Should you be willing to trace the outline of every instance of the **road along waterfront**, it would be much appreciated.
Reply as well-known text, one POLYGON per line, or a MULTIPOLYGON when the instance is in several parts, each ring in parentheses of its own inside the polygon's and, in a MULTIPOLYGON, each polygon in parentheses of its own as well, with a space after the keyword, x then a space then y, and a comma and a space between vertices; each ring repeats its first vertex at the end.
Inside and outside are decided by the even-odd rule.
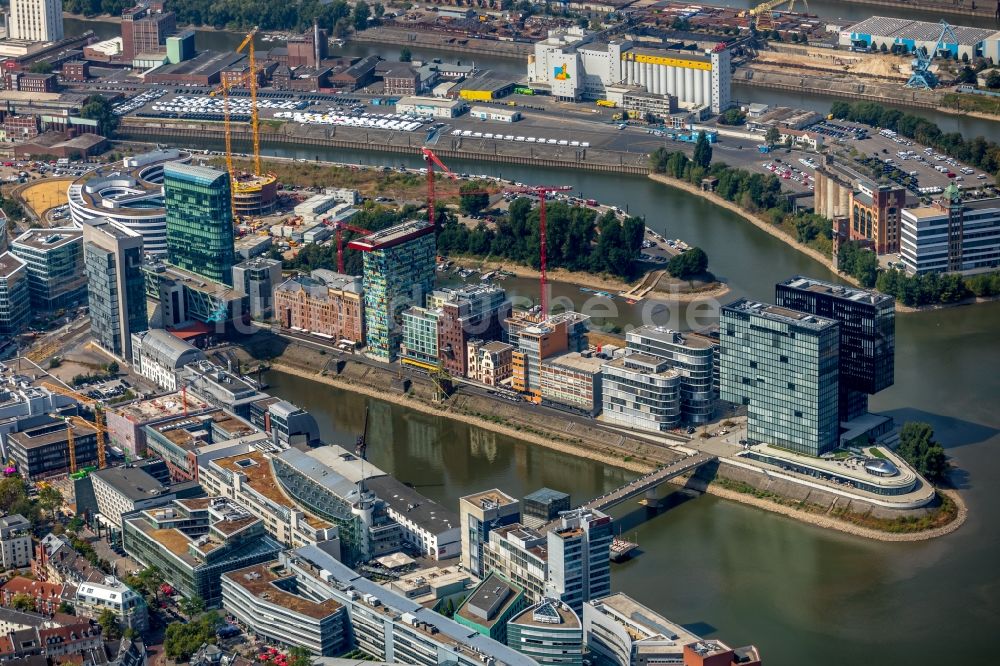
MULTIPOLYGON (((623 508, 616 512, 625 533, 638 538, 643 555, 616 567, 613 585, 682 623, 738 641, 756 641, 772 664, 878 663, 896 665, 952 663, 992 651, 992 633, 1000 628, 1000 581, 994 567, 1000 556, 1000 485, 992 481, 1000 476, 1000 417, 994 408, 1000 388, 999 302, 897 316, 896 385, 872 399, 872 408, 905 420, 930 421, 958 470, 953 477, 970 511, 965 525, 954 533, 931 541, 911 543, 873 542, 803 524, 778 515, 705 495, 689 502, 683 494, 672 497, 677 506, 646 522, 646 508, 623 508)), ((453 160, 448 165, 460 171, 496 175, 529 183, 574 185, 574 193, 628 209, 661 234, 705 248, 714 271, 732 288, 731 298, 773 299, 774 283, 798 273, 833 279, 830 270, 753 226, 731 212, 646 178, 453 160)), ((393 459, 374 462, 410 481, 428 484, 422 491, 453 506, 461 494, 499 483, 518 495, 545 483, 583 499, 619 485, 625 472, 393 406, 372 414, 393 459), (483 436, 489 440, 493 461, 481 455, 483 436), (605 475, 615 479, 598 489, 605 475)), ((271 373, 272 392, 314 411, 336 443, 353 443, 366 399, 340 391, 317 391, 313 382, 271 373)), ((686 329, 717 317, 717 304, 627 304, 613 299, 597 323, 615 322, 622 327, 648 321, 686 329)), ((281 156, 355 163, 422 165, 416 157, 310 148, 277 150, 281 156)), ((537 282, 512 279, 503 284, 514 295, 537 296, 537 282)), ((581 291, 556 283, 554 296, 580 304, 581 291)))

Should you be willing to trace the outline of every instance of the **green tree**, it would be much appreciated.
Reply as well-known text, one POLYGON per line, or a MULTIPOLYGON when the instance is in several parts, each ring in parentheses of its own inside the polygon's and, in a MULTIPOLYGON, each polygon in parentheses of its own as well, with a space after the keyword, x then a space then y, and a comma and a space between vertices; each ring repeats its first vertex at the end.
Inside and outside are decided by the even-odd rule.
POLYGON ((9 606, 15 610, 25 612, 36 612, 36 600, 31 596, 24 593, 18 593, 12 597, 9 606))
POLYGON ((116 613, 110 609, 104 609, 98 617, 98 623, 102 629, 102 635, 109 640, 114 640, 122 637, 122 632, 118 617, 116 613))
POLYGON ((192 618, 204 612, 205 608, 205 603, 202 597, 197 595, 190 597, 184 597, 180 603, 180 608, 184 614, 192 618))
POLYGON ((780 139, 780 132, 776 126, 770 126, 765 134, 765 141, 768 146, 772 147, 779 143, 780 139))
POLYGON ((704 169, 709 168, 712 158, 712 148, 705 132, 700 130, 697 138, 693 155, 693 162, 704 169))
POLYGON ((59 490, 49 484, 40 490, 38 496, 38 503, 40 508, 49 514, 50 518, 54 518, 55 512, 63 503, 63 497, 59 490))
POLYGON ((901 457, 929 480, 936 482, 942 481, 946 478, 949 465, 943 448, 934 439, 934 431, 930 424, 923 422, 907 422, 900 431, 899 442, 896 452, 901 457))
POLYGON ((290 649, 288 653, 288 666, 311 666, 314 660, 311 652, 306 648, 299 646, 295 646, 290 649))
POLYGON ((994 69, 987 76, 985 81, 986 87, 992 89, 996 89, 1000 88, 1000 70, 994 69))
POLYGON ((368 4, 363 0, 358 0, 358 1, 354 8, 352 15, 352 20, 355 31, 363 31, 368 27, 368 23, 370 16, 370 10, 368 4))
POLYGON ((976 72, 970 66, 964 66, 956 78, 957 83, 970 84, 976 84, 976 72))
POLYGON ((58 612, 63 614, 74 615, 76 614, 75 607, 70 603, 66 601, 61 601, 57 609, 58 612))
POLYGON ((84 525, 83 518, 76 514, 69 522, 66 528, 67 532, 74 534, 78 533, 82 529, 84 525))
POLYGON ((98 132, 106 137, 112 137, 118 125, 118 117, 113 113, 111 104, 107 99, 100 95, 91 95, 85 99, 80 111, 80 117, 97 121, 98 132))
POLYGON ((746 115, 738 108, 734 107, 726 111, 720 116, 719 121, 721 124, 730 125, 743 125, 746 121, 746 115))
POLYGON ((411 50, 407 47, 403 47, 400 51, 399 62, 412 62, 412 54, 411 50))
POLYGON ((187 661, 193 653, 206 643, 213 644, 217 642, 216 631, 222 621, 216 612, 209 612, 186 623, 172 623, 167 626, 165 635, 164 646, 167 657, 179 662, 187 661))
POLYGON ((464 214, 471 215, 479 214, 489 206, 489 195, 482 191, 480 182, 469 182, 463 184, 460 188, 460 207, 464 214))
POLYGON ((40 60, 33 63, 29 66, 29 72, 36 74, 51 74, 54 68, 50 62, 40 60))
POLYGON ((11 513, 14 506, 26 499, 26 491, 24 482, 19 475, 12 476, 0 479, 0 510, 6 513, 11 513))
POLYGON ((689 279, 702 274, 707 270, 708 260, 707 256, 701 248, 695 247, 674 257, 667 263, 667 270, 672 277, 679 279, 689 279))

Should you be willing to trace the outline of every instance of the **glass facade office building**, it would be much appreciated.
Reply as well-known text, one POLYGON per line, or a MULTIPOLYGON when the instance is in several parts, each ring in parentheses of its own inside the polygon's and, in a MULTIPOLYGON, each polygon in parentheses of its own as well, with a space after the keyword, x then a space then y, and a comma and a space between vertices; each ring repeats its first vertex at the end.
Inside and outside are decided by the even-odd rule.
POLYGON ((0 336, 11 338, 20 333, 30 320, 32 315, 31 311, 27 267, 25 262, 9 252, 0 254, 0 336))
POLYGON ((83 221, 84 261, 87 279, 91 332, 102 347, 113 354, 126 359, 132 359, 130 334, 148 330, 143 269, 143 239, 138 233, 103 218, 83 221))
POLYGON ((814 279, 797 276, 776 285, 776 305, 836 320, 840 323, 840 421, 847 421, 867 413, 869 396, 894 384, 895 304, 891 296, 814 279))
POLYGON ((231 208, 230 181, 228 173, 207 167, 171 162, 164 166, 164 190, 166 211, 168 262, 178 267, 216 282, 232 285, 232 268, 235 262, 233 223, 231 208))
POLYGON ((349 247, 363 252, 363 276, 367 354, 385 362, 395 361, 402 339, 401 313, 411 306, 420 304, 433 288, 436 262, 436 239, 433 226, 424 220, 412 220, 349 242, 349 247))
POLYGON ((747 439, 750 443, 768 443, 807 455, 818 455, 836 448, 839 440, 838 400, 840 329, 837 321, 772 305, 741 299, 722 308, 720 332, 721 350, 721 398, 729 402, 746 405, 748 418, 747 439))

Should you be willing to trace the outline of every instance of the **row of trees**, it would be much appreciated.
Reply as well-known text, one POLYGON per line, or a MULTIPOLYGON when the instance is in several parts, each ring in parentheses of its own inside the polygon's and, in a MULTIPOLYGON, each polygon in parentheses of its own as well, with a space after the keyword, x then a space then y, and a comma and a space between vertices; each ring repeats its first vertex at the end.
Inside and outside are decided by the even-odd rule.
POLYGON ((831 114, 837 118, 862 123, 874 127, 891 130, 992 174, 1000 174, 1000 144, 980 136, 967 139, 959 132, 945 133, 934 123, 922 117, 887 108, 875 102, 854 102, 836 101, 831 107, 831 114))
MULTIPOLYGON (((346 34, 350 29, 363 30, 372 22, 379 21, 384 13, 384 6, 379 3, 370 6, 363 0, 350 4, 344 0, 334 0, 326 4, 320 0, 304 0, 294 3, 271 3, 264 0, 172 0, 169 9, 175 13, 178 25, 209 26, 221 29, 249 29, 257 25, 264 30, 279 30, 302 31, 311 27, 315 21, 338 36, 346 34)), ((135 3, 128 0, 64 0, 63 6, 66 11, 90 17, 105 14, 116 16, 135 3)))
POLYGON ((1000 296, 1000 272, 983 273, 971 276, 952 274, 929 273, 921 275, 909 275, 901 271, 891 269, 879 273, 874 287, 881 292, 892 295, 907 306, 914 306, 955 303, 970 297, 991 297, 1000 296))
POLYGON ((782 193, 780 179, 773 174, 763 174, 729 166, 723 163, 711 163, 711 145, 705 142, 706 149, 700 148, 701 138, 694 151, 698 159, 690 158, 683 152, 658 148, 651 156, 651 165, 654 171, 699 186, 705 176, 718 178, 714 193, 749 212, 759 214, 773 224, 794 235, 799 241, 827 254, 832 250, 832 228, 830 222, 821 216, 805 213, 792 213, 791 204, 782 193))
MULTIPOLYGON (((637 274, 645 223, 633 216, 621 223, 612 211, 599 217, 593 209, 555 202, 547 204, 547 266, 554 268, 610 274, 630 280, 637 274)), ((540 264, 539 251, 539 210, 529 198, 523 197, 513 201, 506 216, 498 218, 494 228, 482 223, 471 229, 453 219, 447 221, 438 235, 438 249, 441 254, 465 254, 515 262, 538 268, 540 264)))
POLYGON ((1000 272, 983 273, 971 276, 955 274, 927 273, 919 275, 911 275, 897 269, 879 270, 876 254, 853 240, 842 245, 838 254, 838 268, 857 279, 864 288, 874 288, 883 293, 893 296, 904 305, 912 307, 956 303, 970 297, 985 297, 1000 296, 1000 272))

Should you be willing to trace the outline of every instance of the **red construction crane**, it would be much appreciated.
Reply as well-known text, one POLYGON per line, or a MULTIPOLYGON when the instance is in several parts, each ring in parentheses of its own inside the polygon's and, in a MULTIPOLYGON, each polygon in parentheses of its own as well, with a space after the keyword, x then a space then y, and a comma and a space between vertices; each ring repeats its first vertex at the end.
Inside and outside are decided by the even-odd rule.
POLYGON ((436 165, 445 173, 453 179, 458 180, 458 178, 436 155, 433 151, 426 147, 421 148, 427 167, 428 209, 428 219, 432 224, 436 224, 435 211, 435 181, 434 166, 436 165))
POLYGON ((345 272, 343 248, 343 231, 349 231, 365 235, 372 233, 370 230, 365 229, 348 224, 342 221, 338 222, 331 222, 327 219, 323 219, 323 224, 327 226, 331 226, 335 228, 336 232, 336 236, 338 263, 338 272, 343 274, 345 272))
POLYGON ((505 192, 516 193, 531 193, 539 195, 540 205, 539 225, 540 245, 540 314, 544 319, 548 314, 547 280, 546 273, 547 253, 546 236, 547 232, 546 223, 546 201, 549 193, 571 191, 573 186, 525 186, 505 190, 505 192))
MULTIPOLYGON (((540 280, 541 294, 540 303, 542 316, 546 317, 548 313, 547 283, 546 270, 547 257, 546 236, 546 200, 549 193, 570 191, 572 186, 526 186, 514 188, 506 188, 501 191, 507 193, 516 193, 535 194, 539 196, 540 204, 539 230, 540 234, 540 280)), ((459 179, 436 155, 433 151, 426 147, 421 148, 427 167, 428 201, 428 218, 433 224, 435 220, 435 186, 434 165, 438 167, 452 179, 459 179)), ((466 194, 476 194, 480 193, 495 194, 490 192, 483 192, 475 191, 466 194)))

